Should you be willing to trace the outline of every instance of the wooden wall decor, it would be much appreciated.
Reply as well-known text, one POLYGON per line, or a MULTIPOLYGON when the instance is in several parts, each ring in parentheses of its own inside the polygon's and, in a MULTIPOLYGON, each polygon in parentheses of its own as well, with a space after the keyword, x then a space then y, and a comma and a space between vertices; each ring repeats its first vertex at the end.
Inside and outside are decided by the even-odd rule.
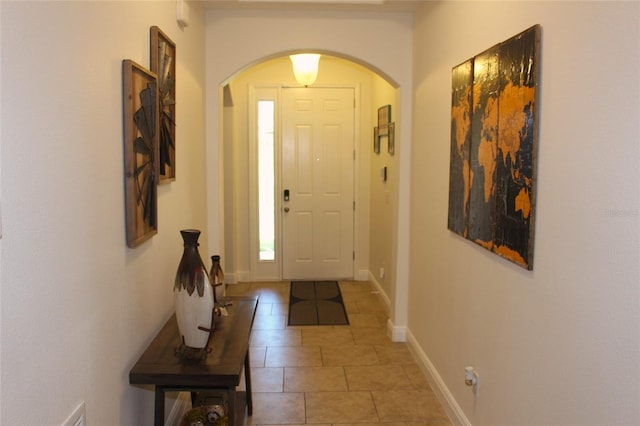
POLYGON ((391 105, 385 105, 378 108, 377 115, 377 126, 374 127, 374 153, 380 154, 381 144, 381 139, 386 138, 388 151, 389 155, 394 155, 395 151, 395 123, 391 122, 391 105))
POLYGON ((386 105, 378 108, 378 131, 380 136, 386 136, 388 133, 388 126, 391 121, 391 105, 386 105))
POLYGON ((124 137, 126 228, 127 245, 132 248, 139 245, 157 233, 157 188, 158 166, 158 117, 157 98, 158 94, 156 74, 148 70, 131 60, 123 60, 123 121, 124 137))
POLYGON ((448 229, 529 270, 533 270, 536 163, 538 121, 537 88, 539 81, 539 61, 540 25, 535 25, 510 39, 497 45, 453 68, 452 83, 450 174, 448 229))
POLYGON ((151 71, 157 74, 158 83, 160 116, 159 155, 159 184, 167 183, 175 180, 176 174, 176 151, 175 147, 176 139, 175 131, 176 121, 176 45, 169 37, 156 26, 150 28, 150 37, 151 71))
POLYGON ((395 124, 396 123, 392 122, 388 124, 388 152, 391 156, 395 154, 395 124))

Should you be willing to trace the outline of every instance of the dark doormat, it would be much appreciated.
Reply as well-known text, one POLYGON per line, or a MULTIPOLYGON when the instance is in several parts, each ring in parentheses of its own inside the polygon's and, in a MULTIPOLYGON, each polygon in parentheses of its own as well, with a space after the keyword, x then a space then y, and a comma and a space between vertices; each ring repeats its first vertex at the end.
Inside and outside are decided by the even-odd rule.
POLYGON ((288 325, 292 326, 301 325, 348 325, 349 323, 339 287, 337 281, 292 281, 291 286, 288 325))

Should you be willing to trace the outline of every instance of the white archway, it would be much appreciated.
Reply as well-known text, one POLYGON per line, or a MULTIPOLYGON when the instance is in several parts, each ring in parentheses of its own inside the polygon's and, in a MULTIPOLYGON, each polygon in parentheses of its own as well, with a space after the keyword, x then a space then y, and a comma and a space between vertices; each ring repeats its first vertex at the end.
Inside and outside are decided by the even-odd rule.
POLYGON ((398 183, 398 198, 395 285, 389 297, 391 304, 390 330, 394 340, 404 340, 407 320, 409 237, 408 229, 409 215, 409 191, 412 114, 412 16, 407 13, 374 14, 295 11, 291 12, 207 10, 206 47, 206 76, 207 190, 208 243, 210 252, 220 252, 224 238, 222 204, 222 184, 223 152, 220 142, 223 138, 221 125, 224 84, 238 72, 266 59, 302 51, 314 51, 344 58, 360 64, 376 72, 397 88, 398 120, 403 130, 397 139, 399 168, 398 183))
POLYGON ((224 87, 238 75, 243 72, 255 66, 270 60, 281 58, 300 53, 317 53, 326 56, 338 58, 360 65, 378 75, 386 81, 392 86, 397 88, 400 84, 387 74, 386 74, 384 70, 380 69, 375 65, 367 62, 360 58, 349 55, 339 51, 316 49, 293 49, 284 51, 271 53, 260 58, 256 58, 243 66, 228 77, 220 82, 220 86, 224 87))

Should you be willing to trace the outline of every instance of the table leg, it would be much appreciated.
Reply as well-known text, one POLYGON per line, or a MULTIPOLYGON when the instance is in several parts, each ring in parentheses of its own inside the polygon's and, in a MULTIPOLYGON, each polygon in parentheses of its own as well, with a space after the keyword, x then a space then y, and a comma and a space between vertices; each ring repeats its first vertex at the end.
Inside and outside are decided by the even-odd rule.
MULTIPOLYGON (((237 398, 235 386, 228 387, 228 402, 229 406, 228 419, 228 426, 236 426, 237 415, 236 416, 237 404, 237 398)), ((242 425, 237 425, 238 426, 242 425)))
POLYGON ((246 352, 244 367, 246 391, 246 396, 247 412, 248 416, 251 416, 253 407, 252 401, 252 397, 251 376, 250 369, 249 350, 247 350, 247 354, 246 352))
POLYGON ((164 426, 164 416, 165 406, 164 389, 160 386, 156 386, 155 391, 155 403, 154 422, 154 426, 164 426))

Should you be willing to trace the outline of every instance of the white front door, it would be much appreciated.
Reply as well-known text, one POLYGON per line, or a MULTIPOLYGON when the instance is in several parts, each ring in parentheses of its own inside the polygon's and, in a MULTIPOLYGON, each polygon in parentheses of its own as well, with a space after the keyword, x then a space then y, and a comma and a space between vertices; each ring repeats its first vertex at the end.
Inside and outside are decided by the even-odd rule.
POLYGON ((287 88, 283 90, 282 109, 282 225, 283 279, 332 279, 353 277, 354 215, 354 88, 287 88))

